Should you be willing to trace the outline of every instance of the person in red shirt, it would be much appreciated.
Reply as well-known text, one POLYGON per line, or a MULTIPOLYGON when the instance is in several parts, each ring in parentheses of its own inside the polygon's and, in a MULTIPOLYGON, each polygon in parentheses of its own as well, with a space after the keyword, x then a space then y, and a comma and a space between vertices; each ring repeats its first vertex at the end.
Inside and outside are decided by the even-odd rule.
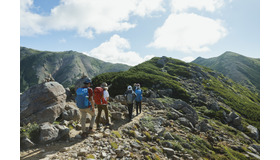
POLYGON ((90 79, 86 79, 88 80, 85 80, 84 85, 82 88, 88 88, 88 98, 91 104, 91 105, 87 106, 89 107, 84 109, 79 109, 81 113, 82 116, 81 117, 82 134, 82 137, 85 137, 89 134, 87 133, 92 133, 93 126, 95 121, 95 110, 94 105, 95 103, 93 99, 93 91, 91 87, 90 89, 91 84, 91 80, 90 79), (91 119, 88 132, 86 130, 86 115, 88 112, 91 116, 91 119))

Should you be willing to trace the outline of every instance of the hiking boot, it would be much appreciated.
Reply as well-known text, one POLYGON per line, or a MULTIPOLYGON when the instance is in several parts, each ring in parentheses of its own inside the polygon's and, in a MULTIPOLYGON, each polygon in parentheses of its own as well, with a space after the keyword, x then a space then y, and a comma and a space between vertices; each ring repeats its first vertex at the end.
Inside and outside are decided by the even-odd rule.
POLYGON ((88 134, 93 134, 94 132, 93 133, 93 128, 91 127, 89 127, 88 134))
POLYGON ((98 125, 96 129, 96 130, 100 130, 100 126, 98 125))

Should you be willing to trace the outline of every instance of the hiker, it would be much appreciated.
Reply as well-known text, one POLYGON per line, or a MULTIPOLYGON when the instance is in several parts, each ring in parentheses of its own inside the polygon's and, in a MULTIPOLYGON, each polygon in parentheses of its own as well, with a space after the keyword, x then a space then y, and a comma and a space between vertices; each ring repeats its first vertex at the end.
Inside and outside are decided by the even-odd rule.
POLYGON ((96 123, 97 125, 97 129, 100 129, 100 124, 99 126, 100 121, 100 117, 103 109, 105 113, 106 123, 105 125, 110 125, 109 120, 108 110, 108 106, 107 106, 109 98, 109 95, 108 90, 106 93, 106 89, 108 89, 107 83, 103 82, 100 87, 96 87, 94 90, 94 98, 95 102, 97 105, 98 111, 96 123), (104 94, 105 92, 105 96, 104 94))
POLYGON ((137 83, 134 83, 133 88, 134 93, 136 88, 137 83))
POLYGON ((136 115, 138 115, 138 112, 140 114, 141 113, 141 109, 142 95, 142 90, 140 88, 140 84, 138 83, 137 82, 135 91, 136 95, 135 101, 136 105, 136 115), (138 111, 139 108, 139 112, 138 111))
POLYGON ((94 105, 95 103, 93 99, 93 91, 91 87, 90 89, 91 84, 91 80, 90 79, 86 79, 84 82, 84 86, 82 88, 78 88, 76 91, 77 96, 76 97, 76 103, 80 111, 82 116, 81 117, 82 135, 81 135, 84 139, 88 134, 93 132, 92 130, 95 120, 95 110, 94 105), (88 112, 91 116, 91 119, 88 132, 86 130, 86 116, 88 112))
POLYGON ((133 106, 133 101, 136 96, 135 92, 132 90, 132 86, 129 85, 127 88, 127 90, 124 95, 126 100, 129 113, 129 119, 131 122, 132 118, 133 106))

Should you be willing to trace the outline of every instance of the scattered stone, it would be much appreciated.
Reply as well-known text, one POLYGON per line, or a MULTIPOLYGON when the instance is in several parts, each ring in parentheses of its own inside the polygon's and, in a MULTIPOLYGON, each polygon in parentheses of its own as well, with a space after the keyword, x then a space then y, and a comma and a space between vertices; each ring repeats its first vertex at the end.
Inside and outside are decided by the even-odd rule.
POLYGON ((111 133, 110 129, 106 129, 103 134, 104 137, 107 137, 111 135, 111 133))
POLYGON ((164 136, 165 139, 170 140, 175 140, 175 138, 168 132, 166 132, 164 136))
POLYGON ((163 152, 167 154, 168 157, 170 157, 174 155, 175 151, 173 149, 169 148, 163 148, 163 152))
POLYGON ((130 143, 131 147, 139 149, 141 148, 141 144, 140 146, 137 142, 133 141, 131 142, 130 143))
POLYGON ((78 156, 86 156, 87 154, 87 150, 83 149, 80 149, 79 153, 78 151, 78 156))
POLYGON ((260 152, 260 145, 252 144, 251 147, 253 147, 259 154, 260 152))

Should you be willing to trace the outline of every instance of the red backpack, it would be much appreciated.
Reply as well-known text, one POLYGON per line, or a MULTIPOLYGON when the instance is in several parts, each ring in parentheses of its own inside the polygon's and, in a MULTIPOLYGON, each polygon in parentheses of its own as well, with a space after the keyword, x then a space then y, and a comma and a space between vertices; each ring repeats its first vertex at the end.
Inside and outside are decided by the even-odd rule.
POLYGON ((103 92, 103 88, 100 87, 96 87, 94 90, 94 97, 93 98, 96 104, 101 105, 102 103, 103 101, 104 103, 103 92))

